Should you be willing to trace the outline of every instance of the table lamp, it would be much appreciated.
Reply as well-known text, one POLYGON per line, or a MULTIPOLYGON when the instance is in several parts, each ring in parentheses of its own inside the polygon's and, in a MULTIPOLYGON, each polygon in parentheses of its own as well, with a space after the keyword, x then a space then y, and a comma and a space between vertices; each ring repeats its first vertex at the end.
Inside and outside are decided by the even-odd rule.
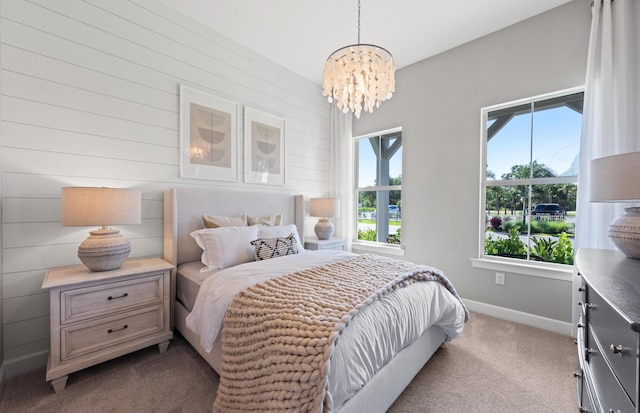
MULTIPOLYGON (((590 194, 592 202, 612 202, 627 203, 640 202, 640 152, 633 152, 610 156, 592 160, 590 167, 590 194)), ((640 207, 628 207, 625 214, 615 220, 609 225, 608 234, 610 238, 618 248, 629 258, 640 259, 640 207)))
POLYGON ((334 225, 327 219, 331 217, 340 217, 340 200, 336 198, 312 198, 310 201, 310 216, 315 217, 320 217, 314 228, 317 237, 321 240, 329 240, 334 232, 334 225))
POLYGON ((90 236, 82 242, 78 250, 78 257, 91 271, 105 271, 119 268, 130 253, 131 247, 129 241, 121 235, 118 229, 110 228, 109 225, 118 224, 139 224, 141 220, 141 194, 138 190, 98 187, 64 187, 62 193, 61 222, 63 226, 100 226, 102 228, 90 231, 90 236))

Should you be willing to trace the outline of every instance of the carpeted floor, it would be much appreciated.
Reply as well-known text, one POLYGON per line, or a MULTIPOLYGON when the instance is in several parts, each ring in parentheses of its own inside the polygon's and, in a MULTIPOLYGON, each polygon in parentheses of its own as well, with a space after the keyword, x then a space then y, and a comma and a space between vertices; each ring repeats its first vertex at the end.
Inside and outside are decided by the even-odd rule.
MULTIPOLYGON (((474 313, 461 336, 441 347, 389 410, 394 413, 417 412, 451 413, 470 412, 566 413, 578 411, 575 381, 572 375, 576 365, 576 350, 572 338, 474 313)), ((84 370, 70 375, 65 390, 57 395, 45 380, 45 370, 41 369, 6 380, 0 403, 0 412, 67 412, 71 413, 134 412, 210 412, 218 382, 218 376, 199 356, 181 336, 177 335, 165 354, 160 354, 155 346, 84 370)))

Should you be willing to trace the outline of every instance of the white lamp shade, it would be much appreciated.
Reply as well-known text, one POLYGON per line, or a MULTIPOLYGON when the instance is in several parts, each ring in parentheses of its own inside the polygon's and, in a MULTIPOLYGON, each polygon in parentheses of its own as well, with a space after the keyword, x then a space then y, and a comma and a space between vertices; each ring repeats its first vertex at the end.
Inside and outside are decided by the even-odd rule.
POLYGON ((340 217, 340 199, 334 198, 312 198, 310 201, 310 216, 315 217, 340 217))
POLYGON ((627 153, 599 158, 591 161, 590 170, 590 200, 593 202, 629 202, 640 201, 640 152, 627 153))
POLYGON ((117 224, 139 224, 141 220, 141 194, 138 190, 98 187, 64 187, 62 193, 61 222, 63 226, 105 226, 117 224))

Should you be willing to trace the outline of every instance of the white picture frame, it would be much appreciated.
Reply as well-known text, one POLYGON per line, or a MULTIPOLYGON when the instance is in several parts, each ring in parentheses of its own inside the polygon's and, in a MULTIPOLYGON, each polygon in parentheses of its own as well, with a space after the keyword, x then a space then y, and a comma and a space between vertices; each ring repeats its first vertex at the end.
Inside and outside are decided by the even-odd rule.
POLYGON ((285 119, 273 115, 250 107, 244 107, 244 181, 248 183, 275 185, 285 185, 285 119))
POLYGON ((180 85, 180 177, 187 178, 226 181, 238 181, 238 141, 237 132, 238 104, 210 94, 184 85, 180 85))

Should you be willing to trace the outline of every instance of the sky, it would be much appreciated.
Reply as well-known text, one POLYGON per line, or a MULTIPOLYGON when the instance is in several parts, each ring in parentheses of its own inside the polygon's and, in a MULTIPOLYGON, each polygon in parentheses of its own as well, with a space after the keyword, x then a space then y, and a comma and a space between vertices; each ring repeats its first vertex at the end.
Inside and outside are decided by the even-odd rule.
MULTIPOLYGON (((533 160, 550 168, 559 176, 570 168, 573 161, 579 153, 582 115, 566 107, 561 107, 552 109, 534 112, 533 160)), ((528 164, 531 145, 530 135, 531 123, 531 114, 523 114, 515 117, 504 126, 487 144, 487 169, 495 173, 495 179, 500 179, 503 174, 510 172, 512 166, 517 165, 528 164)))
MULTIPOLYGON (((370 144, 367 138, 358 140, 359 150, 359 168, 358 175, 359 179, 358 186, 363 187, 372 186, 376 185, 376 157, 370 144)), ((402 148, 400 148, 393 156, 390 161, 390 172, 389 176, 395 178, 402 175, 402 148)))

